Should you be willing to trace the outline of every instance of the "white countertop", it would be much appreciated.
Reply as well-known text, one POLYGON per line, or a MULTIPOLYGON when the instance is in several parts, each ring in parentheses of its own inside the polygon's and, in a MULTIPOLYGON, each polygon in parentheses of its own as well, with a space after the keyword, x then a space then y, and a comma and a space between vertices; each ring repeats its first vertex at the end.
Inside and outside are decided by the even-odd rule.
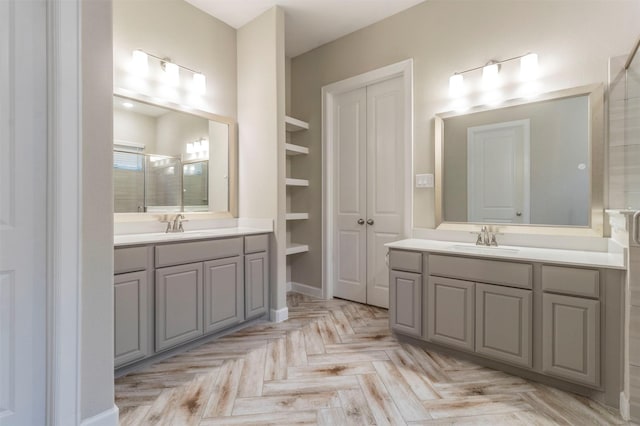
POLYGON ((121 246, 158 243, 193 240, 217 238, 269 233, 273 230, 269 228, 247 227, 232 227, 228 228, 204 229, 181 232, 169 233, 162 232, 114 235, 114 246, 121 246))
POLYGON ((474 244, 449 241, 443 241, 424 239, 406 239, 385 244, 388 248, 439 253, 498 259, 537 262, 546 262, 550 263, 613 269, 625 269, 623 252, 618 253, 541 248, 506 246, 492 247, 478 246, 474 244))

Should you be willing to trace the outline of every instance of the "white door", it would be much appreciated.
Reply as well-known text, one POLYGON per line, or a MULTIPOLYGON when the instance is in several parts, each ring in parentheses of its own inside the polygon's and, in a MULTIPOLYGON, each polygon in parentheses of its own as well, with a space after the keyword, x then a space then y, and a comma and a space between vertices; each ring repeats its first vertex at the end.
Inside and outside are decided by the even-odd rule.
POLYGON ((45 3, 40 1, 0 1, 0 415, 0 425, 45 425, 45 363, 46 249, 44 236, 46 229, 46 155, 47 151, 46 108, 46 26, 45 3))
POLYGON ((334 296, 386 308, 389 304, 389 275, 385 260, 386 250, 383 244, 399 239, 404 233, 404 90, 402 77, 398 77, 336 96, 333 112, 336 174, 334 191, 335 195, 336 215, 334 296))
POLYGON ((467 165, 467 201, 469 222, 514 223, 530 223, 529 196, 530 198, 529 120, 525 119, 468 128, 467 165))

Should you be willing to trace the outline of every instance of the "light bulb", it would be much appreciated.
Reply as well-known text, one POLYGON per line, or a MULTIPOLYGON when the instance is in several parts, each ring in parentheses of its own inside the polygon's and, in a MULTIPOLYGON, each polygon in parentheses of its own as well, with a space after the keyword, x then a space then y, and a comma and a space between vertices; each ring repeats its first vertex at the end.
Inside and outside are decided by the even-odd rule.
POLYGON ((206 78, 204 74, 200 73, 194 73, 193 78, 192 87, 194 92, 200 94, 205 94, 206 92, 206 78))
POLYGON ((194 153, 194 147, 192 143, 187 143, 186 146, 186 151, 189 155, 190 154, 194 153))
POLYGON ((499 79, 499 64, 495 63, 490 63, 483 67, 482 72, 482 77, 484 85, 489 88, 493 88, 497 86, 499 79))
POLYGON ((534 53, 530 53, 522 57, 520 61, 520 75, 522 80, 526 81, 536 79, 538 74, 538 55, 534 53))
POLYGON ((131 68, 133 73, 137 75, 143 76, 147 74, 148 70, 148 55, 142 50, 138 49, 133 51, 132 54, 131 68))
POLYGON ((164 62, 164 66, 163 64, 165 75, 165 79, 168 85, 177 86, 179 83, 179 69, 178 65, 170 62, 164 62))
POLYGON ((464 79, 462 74, 455 74, 450 77, 449 82, 449 92, 450 96, 454 97, 458 97, 462 95, 464 90, 464 79))

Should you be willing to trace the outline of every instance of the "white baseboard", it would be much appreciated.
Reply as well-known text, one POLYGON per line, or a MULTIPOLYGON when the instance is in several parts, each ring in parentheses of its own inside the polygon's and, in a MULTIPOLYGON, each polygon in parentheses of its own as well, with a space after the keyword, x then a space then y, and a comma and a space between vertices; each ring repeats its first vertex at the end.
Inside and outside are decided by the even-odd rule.
POLYGON ((288 307, 284 307, 286 308, 278 309, 280 310, 271 309, 270 314, 270 320, 273 322, 282 322, 287 320, 288 318, 288 307))
POLYGON ((82 421, 81 426, 118 426, 119 422, 119 410, 117 406, 113 404, 113 407, 96 415, 86 419, 82 421))
POLYGON ((628 398, 624 392, 621 392, 620 395, 619 411, 622 418, 627 421, 630 420, 630 403, 628 398))
POLYGON ((292 291, 313 297, 323 299, 323 293, 321 288, 313 287, 305 284, 294 282, 288 282, 287 285, 288 291, 292 291))

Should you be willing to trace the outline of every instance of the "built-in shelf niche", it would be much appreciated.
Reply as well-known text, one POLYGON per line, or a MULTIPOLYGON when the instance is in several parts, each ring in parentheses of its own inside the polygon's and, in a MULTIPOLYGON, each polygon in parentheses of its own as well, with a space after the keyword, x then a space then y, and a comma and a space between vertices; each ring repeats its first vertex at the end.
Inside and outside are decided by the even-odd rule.
POLYGON ((285 218, 287 221, 292 220, 304 220, 309 218, 309 214, 307 213, 286 213, 285 218))
POLYGON ((286 143, 285 146, 286 151, 286 155, 290 156, 303 155, 307 155, 309 152, 309 148, 302 146, 289 143, 286 143))
POLYGON ((294 186, 305 187, 309 186, 309 180, 305 179, 286 178, 284 183, 288 186, 294 186))
POLYGON ((286 254, 287 256, 300 253, 304 253, 309 251, 309 246, 305 244, 289 243, 287 246, 286 250, 286 254))
POLYGON ((295 132, 309 129, 309 125, 308 123, 298 119, 289 116, 285 116, 286 131, 291 132, 295 132))

